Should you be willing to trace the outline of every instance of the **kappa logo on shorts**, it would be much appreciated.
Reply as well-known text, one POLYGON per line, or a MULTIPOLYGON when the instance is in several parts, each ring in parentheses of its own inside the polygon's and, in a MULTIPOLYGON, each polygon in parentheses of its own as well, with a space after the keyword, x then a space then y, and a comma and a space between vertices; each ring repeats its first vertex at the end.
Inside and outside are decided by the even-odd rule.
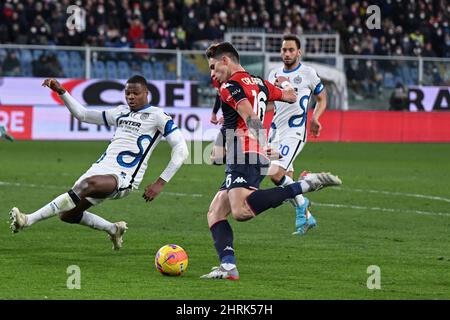
POLYGON ((232 182, 235 183, 247 183, 247 181, 242 177, 238 177, 232 182))

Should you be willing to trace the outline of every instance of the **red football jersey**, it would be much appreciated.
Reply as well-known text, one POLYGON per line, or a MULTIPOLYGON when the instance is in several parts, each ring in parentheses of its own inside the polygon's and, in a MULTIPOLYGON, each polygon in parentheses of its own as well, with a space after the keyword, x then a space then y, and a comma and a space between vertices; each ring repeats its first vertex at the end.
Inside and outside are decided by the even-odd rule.
POLYGON ((246 119, 241 118, 237 111, 239 103, 245 99, 247 99, 253 107, 253 111, 260 119, 263 122, 268 101, 277 101, 281 100, 282 94, 282 90, 269 82, 259 77, 253 76, 244 71, 240 71, 233 74, 227 82, 223 83, 220 87, 219 92, 222 102, 222 109, 225 121, 224 126, 227 129, 235 129, 235 136, 239 137, 244 153, 255 152, 265 154, 258 145, 256 138, 251 135, 246 124, 246 119))

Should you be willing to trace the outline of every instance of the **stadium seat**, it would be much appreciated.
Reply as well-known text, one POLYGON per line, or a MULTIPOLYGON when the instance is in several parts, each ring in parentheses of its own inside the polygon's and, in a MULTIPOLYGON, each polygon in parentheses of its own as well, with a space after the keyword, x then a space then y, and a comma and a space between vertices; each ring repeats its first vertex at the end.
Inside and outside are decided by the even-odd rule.
POLYGON ((395 86, 394 78, 391 72, 386 72, 384 76, 384 82, 383 86, 387 88, 394 88, 395 86))
POLYGON ((130 76, 130 69, 128 63, 124 61, 119 61, 118 64, 118 78, 121 79, 128 79, 130 76))
POLYGON ((85 60, 81 57, 80 52, 76 51, 70 51, 69 53, 69 57, 71 62, 79 62, 81 63, 83 61, 85 60))
POLYGON ((164 64, 160 62, 155 62, 154 65, 154 74, 155 74, 157 78, 156 80, 163 80, 167 79, 166 70, 166 68, 164 64))
POLYGON ((99 79, 105 78, 106 69, 103 61, 97 61, 92 63, 91 76, 91 77, 96 78, 101 78, 99 79))
POLYGON ((56 55, 59 62, 63 65, 67 64, 69 61, 69 57, 66 51, 60 51, 58 50, 56 55))
POLYGON ((175 72, 167 72, 166 75, 166 80, 176 80, 177 78, 177 76, 175 72))
POLYGON ((115 62, 110 60, 106 62, 106 78, 111 79, 117 79, 118 77, 117 67, 115 62))
POLYGON ((26 49, 22 49, 24 50, 20 50, 20 55, 17 56, 20 56, 21 64, 22 62, 26 63, 30 62, 33 60, 33 56, 30 50, 26 49))
POLYGON ((153 69, 151 64, 148 62, 144 62, 142 65, 142 71, 143 75, 146 79, 151 80, 155 79, 155 73, 153 69))
POLYGON ((33 59, 35 60, 39 60, 40 56, 45 53, 41 50, 33 50, 32 55, 33 55, 33 59))

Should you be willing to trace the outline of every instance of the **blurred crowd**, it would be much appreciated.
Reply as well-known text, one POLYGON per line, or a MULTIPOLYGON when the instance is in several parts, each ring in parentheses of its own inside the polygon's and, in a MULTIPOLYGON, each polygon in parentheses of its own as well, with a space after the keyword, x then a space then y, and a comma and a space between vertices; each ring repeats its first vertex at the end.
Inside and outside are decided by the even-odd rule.
POLYGON ((450 5, 447 0, 383 0, 377 1, 329 0, 239 0, 49 0, 2 0, 0 4, 0 43, 32 44, 82 45, 116 47, 202 49, 207 42, 223 39, 224 32, 231 28, 254 28, 263 29, 267 32, 293 33, 298 34, 313 32, 340 32, 342 44, 342 53, 351 54, 400 55, 450 57, 450 36, 449 27, 450 5), (381 30, 369 30, 366 26, 366 8, 374 3, 381 8, 381 30), (75 3, 82 9, 83 25, 77 30, 68 30, 66 26, 68 15, 67 8, 75 3))

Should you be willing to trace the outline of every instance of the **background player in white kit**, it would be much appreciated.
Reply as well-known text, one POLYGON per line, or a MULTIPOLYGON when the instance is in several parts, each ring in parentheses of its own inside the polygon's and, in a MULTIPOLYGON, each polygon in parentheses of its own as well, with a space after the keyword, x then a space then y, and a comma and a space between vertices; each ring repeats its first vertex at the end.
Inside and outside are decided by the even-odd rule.
MULTIPOLYGON (((293 162, 305 145, 307 138, 307 106, 312 93, 317 101, 310 124, 310 132, 314 137, 318 137, 322 128, 319 119, 326 108, 327 102, 324 86, 314 69, 300 62, 301 52, 300 40, 294 35, 284 35, 280 54, 283 61, 283 66, 275 69, 270 72, 268 80, 277 85, 282 85, 287 79, 297 92, 298 100, 291 104, 279 101, 274 102, 275 106, 275 112, 269 133, 269 144, 274 150, 278 150, 282 158, 271 163, 271 179, 276 185, 285 186, 293 183, 293 162)), ((310 200, 300 194, 292 200, 296 210, 296 230, 293 234, 302 235, 317 224, 308 209, 310 200)))
POLYGON ((121 248, 123 240, 122 238, 127 226, 124 221, 113 223, 85 210, 100 203, 105 199, 117 199, 125 197, 134 189, 138 189, 147 168, 147 164, 152 152, 163 136, 172 148, 171 160, 157 181, 147 186, 143 195, 145 201, 152 201, 162 190, 164 186, 174 175, 181 166, 188 155, 188 150, 184 137, 173 122, 171 117, 166 114, 159 108, 149 105, 148 98, 147 82, 142 76, 134 76, 127 80, 125 88, 125 97, 128 105, 123 105, 104 111, 86 109, 78 102, 54 79, 46 79, 43 84, 59 94, 61 98, 74 117, 83 122, 116 127, 116 131, 107 149, 97 162, 93 164, 89 170, 76 181, 72 189, 56 198, 48 204, 35 212, 27 215, 20 212, 17 207, 10 210, 11 228, 15 233, 40 221, 59 214, 61 220, 70 223, 76 223, 107 232, 113 244, 113 249, 117 250, 121 248))

